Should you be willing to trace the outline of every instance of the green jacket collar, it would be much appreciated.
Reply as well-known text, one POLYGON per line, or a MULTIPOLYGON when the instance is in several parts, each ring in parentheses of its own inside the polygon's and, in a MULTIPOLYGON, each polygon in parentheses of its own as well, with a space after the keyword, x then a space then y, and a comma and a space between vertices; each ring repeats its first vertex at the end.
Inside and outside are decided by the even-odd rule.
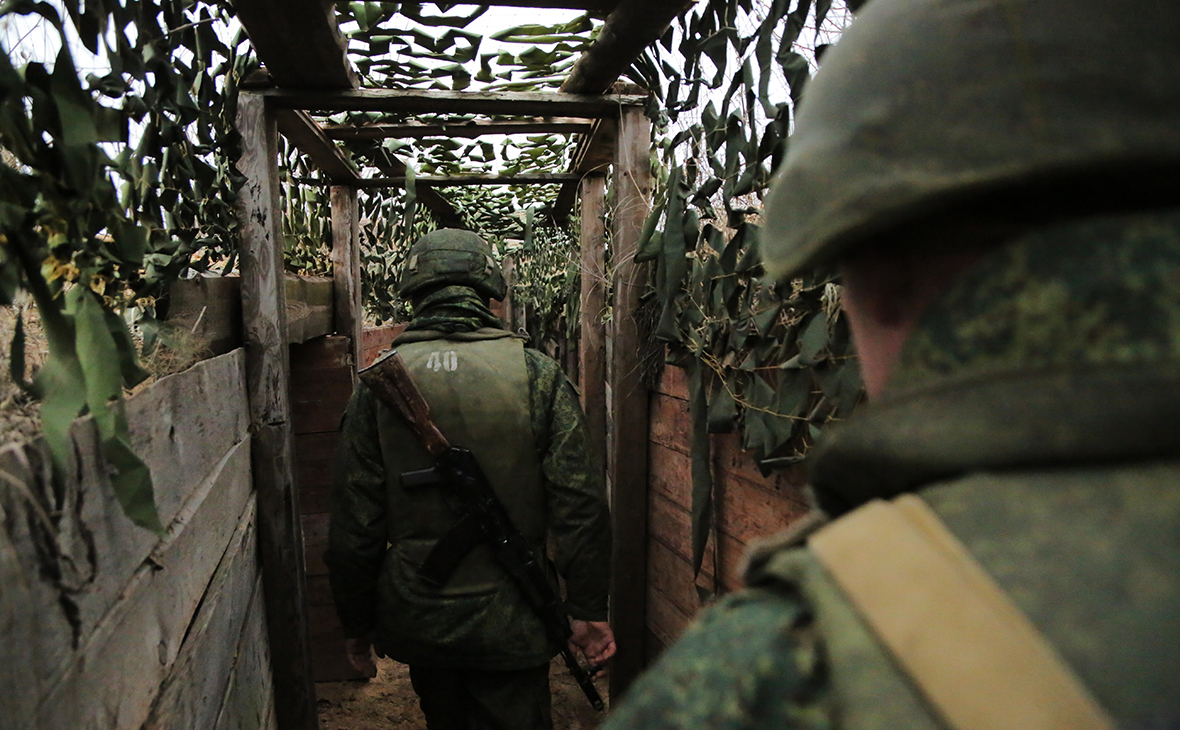
POLYGON ((1180 366, 1131 365, 1096 368, 1085 366, 1034 371, 1020 371, 945 381, 938 386, 889 397, 866 407, 848 422, 832 429, 811 457, 810 471, 817 495, 825 508, 838 514, 875 497, 888 497, 969 472, 1051 468, 1058 466, 1180 456, 1180 366))
POLYGON ((958 279, 923 318, 904 350, 884 396, 826 434, 810 459, 813 480, 820 503, 838 513, 874 497, 885 497, 963 473, 1180 455, 1180 230, 1180 210, 1064 220, 1032 230, 996 249, 958 279))

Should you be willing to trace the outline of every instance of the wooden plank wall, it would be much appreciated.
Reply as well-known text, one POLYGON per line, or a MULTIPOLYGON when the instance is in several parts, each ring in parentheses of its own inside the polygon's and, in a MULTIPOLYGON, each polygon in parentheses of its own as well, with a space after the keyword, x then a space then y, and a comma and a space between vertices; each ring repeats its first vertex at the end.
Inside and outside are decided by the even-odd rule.
POLYGON ((805 477, 800 468, 766 477, 761 476, 752 457, 741 449, 739 434, 719 434, 711 437, 716 528, 710 536, 701 573, 694 579, 691 562, 691 474, 690 443, 692 431, 686 375, 682 369, 669 365, 664 370, 658 387, 652 394, 650 419, 648 521, 647 649, 649 661, 678 636, 702 605, 697 586, 712 592, 727 592, 740 587, 742 559, 750 542, 782 530, 809 511, 803 492, 805 477))
MULTIPOLYGON (((241 278, 235 274, 227 277, 203 276, 174 282, 170 287, 168 298, 167 322, 191 332, 208 343, 210 354, 219 355, 241 346, 243 342, 241 299, 241 278)), ((287 343, 299 343, 333 331, 333 279, 325 277, 299 276, 287 273, 283 276, 286 302, 287 343)))
POLYGON ((72 431, 75 459, 55 489, 43 447, 11 444, 0 450, 0 608, 0 728, 170 728, 255 730, 275 727, 272 681, 258 566, 243 353, 237 350, 161 380, 129 401, 127 408, 133 446, 151 469, 164 534, 157 535, 133 525, 122 512, 110 486, 97 432, 91 419, 79 419, 72 431))
POLYGON ((295 457, 307 576, 309 625, 311 634, 313 674, 316 681, 363 678, 346 662, 343 644, 343 635, 332 600, 324 554, 327 546, 331 481, 341 422, 353 387, 354 375, 350 337, 328 336, 291 346, 291 382, 292 418, 295 436, 295 457))
POLYGON ((361 367, 367 367, 385 350, 390 348, 394 339, 405 330, 406 323, 398 323, 363 329, 361 339, 361 367))

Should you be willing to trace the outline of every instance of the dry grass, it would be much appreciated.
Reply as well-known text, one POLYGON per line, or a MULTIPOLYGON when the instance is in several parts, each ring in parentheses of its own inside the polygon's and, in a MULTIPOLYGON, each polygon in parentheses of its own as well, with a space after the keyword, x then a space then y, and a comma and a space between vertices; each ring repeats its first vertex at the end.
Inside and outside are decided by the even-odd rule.
POLYGON ((11 306, 0 307, 0 344, 2 351, 0 373, 0 444, 16 441, 33 440, 40 432, 40 403, 19 388, 13 379, 8 365, 11 345, 18 316, 22 318, 25 337, 26 381, 30 380, 48 357, 48 347, 40 319, 30 297, 18 294, 17 301, 11 306))
MULTIPOLYGON (((211 356, 208 340, 185 329, 163 325, 160 332, 158 344, 150 353, 140 355, 140 364, 150 376, 132 390, 131 394, 138 392, 157 380, 168 375, 184 371, 199 362, 211 356)), ((137 348, 142 346, 142 339, 136 332, 135 339, 137 348)))
MULTIPOLYGON (((0 306, 0 404, 0 444, 35 439, 41 431, 40 403, 26 393, 13 381, 8 364, 10 350, 18 316, 22 318, 25 337, 26 381, 31 381, 48 357, 48 345, 39 315, 29 296, 21 294, 12 306, 0 306)), ((171 328, 162 332, 159 345, 148 355, 141 357, 140 364, 149 372, 149 377, 128 394, 139 392, 161 377, 185 370, 209 355, 208 342, 186 330, 171 328)), ((136 335, 136 346, 141 347, 142 338, 136 335)))

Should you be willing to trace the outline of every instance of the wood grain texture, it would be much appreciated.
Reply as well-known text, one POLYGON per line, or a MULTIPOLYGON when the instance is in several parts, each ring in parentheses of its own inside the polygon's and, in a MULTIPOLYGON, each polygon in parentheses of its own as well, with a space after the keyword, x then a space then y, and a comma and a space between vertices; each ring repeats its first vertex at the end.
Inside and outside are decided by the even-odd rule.
POLYGON ((662 369, 655 390, 661 394, 687 401, 689 397, 689 392, 687 372, 682 368, 667 363, 662 369))
POLYGON ((313 276, 297 276, 284 273, 283 278, 285 306, 286 344, 299 344, 330 333, 334 330, 334 284, 332 278, 313 276))
MULTIPOLYGON (((109 484, 108 469, 94 423, 87 417, 76 422, 71 429, 73 459, 58 490, 53 487, 45 450, 36 446, 9 445, 0 450, 0 578, 0 623, 7 635, 27 637, 22 641, 0 641, 0 686, 24 688, 20 691, 0 692, 0 717, 27 717, 74 656, 75 645, 94 632, 158 542, 156 535, 133 525, 124 514, 109 484), (43 510, 56 513, 54 526, 50 530, 37 517, 29 499, 37 499, 43 510)), ((159 380, 127 402, 132 444, 151 470, 159 513, 165 525, 175 518, 209 470, 236 443, 247 437, 241 351, 202 362, 185 372, 159 380)))
POLYGON ((610 13, 596 39, 577 61, 560 89, 565 92, 578 93, 600 93, 608 89, 649 45, 659 39, 675 17, 689 8, 695 0, 621 0, 610 13))
POLYGON ((599 464, 605 465, 607 432, 606 425, 606 328, 604 322, 607 312, 606 298, 607 274, 605 262, 606 220, 606 175, 595 174, 586 178, 581 185, 582 196, 580 241, 581 255, 581 279, 579 365, 581 398, 586 417, 587 429, 599 464))
POLYGON ((246 179, 236 203, 240 224, 243 315, 246 346, 247 391, 249 395, 253 476, 257 494, 259 555, 261 559, 268 631, 272 650, 276 719, 281 730, 314 730, 318 728, 309 644, 302 543, 292 449, 291 409, 289 389, 289 354, 286 335, 285 289, 282 284, 283 256, 278 216, 277 133, 273 111, 259 93, 244 93, 239 96, 237 122, 242 138, 243 154, 237 165, 246 179))
POLYGON ((308 88, 349 88, 357 85, 357 75, 346 55, 346 43, 337 26, 334 5, 317 0, 234 0, 232 4, 263 64, 274 79, 281 85, 308 88))
POLYGON ((574 181, 564 183, 554 202, 552 216, 560 224, 566 224, 579 192, 579 181, 589 175, 600 174, 605 175, 614 159, 617 146, 618 120, 613 117, 604 117, 594 121, 592 128, 578 139, 578 145, 569 169, 575 176, 574 181))
POLYGON ((680 609, 677 605, 653 585, 648 585, 646 593, 646 601, 649 606, 651 632, 661 641, 664 646, 668 646, 675 642, 680 636, 691 621, 691 617, 680 609))
POLYGON ((254 478, 258 496, 259 531, 258 535, 267 612, 267 624, 272 654, 277 720, 279 728, 315 730, 318 726, 316 711, 307 614, 304 554, 292 451, 292 434, 290 422, 257 425, 253 440, 252 457, 255 465, 254 478))
MULTIPOLYGON (((167 320, 169 324, 188 331, 208 342, 208 350, 215 356, 244 345, 241 290, 241 277, 234 275, 227 277, 202 277, 174 282, 170 287, 167 320)), ((285 311, 288 324, 286 338, 288 344, 301 342, 332 332, 333 303, 331 299, 331 280, 323 277, 299 276, 284 272, 285 311)))
POLYGON ((591 120, 572 117, 551 117, 509 121, 470 121, 452 124, 435 124, 413 123, 401 124, 327 125, 322 127, 324 134, 331 139, 347 140, 364 139, 419 139, 438 136, 456 138, 476 138, 487 135, 516 134, 541 134, 546 133, 569 134, 590 132, 591 120))
POLYGON ((327 137, 320 125, 304 110, 281 110, 275 114, 279 132, 312 161, 316 168, 334 184, 353 184, 361 177, 355 165, 332 140, 327 137))
POLYGON ((590 118, 617 115, 620 106, 638 106, 644 104, 645 96, 630 94, 571 93, 553 92, 491 92, 424 90, 361 89, 334 91, 307 89, 270 89, 257 92, 266 96, 280 109, 300 109, 330 111, 372 111, 396 113, 442 113, 529 116, 568 116, 590 118))
POLYGON ((292 425, 298 434, 319 433, 334 433, 339 431, 342 417, 345 411, 353 389, 350 372, 341 370, 332 372, 324 376, 322 382, 315 387, 293 388, 292 415, 292 425))
POLYGON ((267 108, 265 99, 256 93, 242 93, 238 100, 237 127, 242 136, 242 156, 236 163, 245 180, 235 204, 239 222, 239 250, 241 258, 243 331, 245 336, 247 379, 252 424, 285 423, 290 410, 287 389, 289 366, 286 345, 285 290, 283 283, 283 251, 279 216, 277 168, 277 135, 274 113, 267 108))
MULTIPOLYGON (((366 328, 362 334, 363 353, 360 367, 366 367, 373 362, 381 352, 391 347, 393 340, 403 332, 406 324, 391 324, 372 328, 366 328)), ((493 301, 493 306, 497 303, 493 301)))
POLYGON ((687 401, 665 395, 659 392, 651 394, 650 437, 652 442, 673 450, 687 456, 691 454, 692 419, 687 401))
POLYGON ((649 338, 638 317, 645 284, 644 270, 634 262, 637 243, 650 206, 651 182, 649 162, 650 124, 640 108, 623 108, 614 170, 616 198, 613 235, 615 299, 611 324, 611 386, 610 390, 611 440, 610 486, 614 541, 612 558, 611 621, 619 648, 611 670, 611 698, 620 698, 644 666, 647 524, 648 390, 642 379, 641 364, 649 338))
MULTIPOLYGON (((652 445, 652 491, 649 497, 649 523, 650 539, 661 541, 688 561, 692 553, 690 547, 691 525, 688 491, 690 467, 688 458, 658 445, 652 445)), ((720 588, 728 591, 740 587, 743 562, 747 547, 746 543, 723 529, 710 535, 702 568, 701 585, 711 589, 715 587, 711 579, 715 564, 720 563, 720 588)))
MULTIPOLYGON (((568 173, 521 173, 513 175, 485 175, 469 174, 446 176, 433 176, 423 175, 414 177, 416 185, 432 188, 445 187, 513 185, 577 183, 578 176, 568 173)), ((355 182, 356 187, 366 189, 393 187, 405 187, 408 178, 403 176, 366 178, 355 182)), ((313 184, 319 181, 312 178, 297 178, 297 181, 307 184, 313 184)))
POLYGON ((216 723, 212 727, 216 730, 273 730, 277 729, 269 647, 265 622, 265 609, 261 575, 255 582, 243 629, 236 642, 229 680, 216 723))
POLYGON ((333 241, 331 255, 333 267, 334 330, 337 335, 348 337, 350 341, 349 350, 353 363, 358 362, 363 325, 362 284, 360 254, 358 197, 356 189, 345 186, 332 186, 331 192, 332 232, 333 241))
POLYGON ((255 502, 251 497, 239 519, 234 533, 200 603, 200 607, 187 632, 178 656, 152 708, 142 730, 206 730, 215 726, 231 676, 238 639, 242 632, 258 576, 255 531, 255 502))
MULTIPOLYGON (((179 511, 151 553, 123 587, 117 600, 88 635, 80 636, 67 665, 47 685, 34 717, 17 725, 44 728, 100 727, 107 728, 139 728, 176 660, 194 614, 250 497, 249 447, 245 441, 231 450, 179 511)), ((6 692, 16 689, 7 684, 6 692)))
POLYGON ((189 332, 199 339, 208 343, 208 350, 215 355, 219 355, 241 346, 243 341, 240 287, 240 278, 236 276, 227 277, 202 275, 192 279, 174 281, 168 286, 166 323, 189 332))

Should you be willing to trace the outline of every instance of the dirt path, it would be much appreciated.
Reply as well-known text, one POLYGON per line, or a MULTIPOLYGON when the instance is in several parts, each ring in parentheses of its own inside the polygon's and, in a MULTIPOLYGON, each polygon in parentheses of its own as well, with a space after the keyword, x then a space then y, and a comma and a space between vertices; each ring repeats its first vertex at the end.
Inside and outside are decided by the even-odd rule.
MULTIPOLYGON (((411 687, 407 666, 385 659, 378 659, 378 676, 369 682, 351 681, 318 683, 316 687, 321 728, 327 730, 417 730, 426 726, 418 706, 417 698, 411 687)), ((603 715, 594 711, 559 659, 555 659, 550 668, 553 708, 554 730, 594 730, 603 715)), ((596 682, 600 693, 606 696, 607 679, 601 676, 596 682)))

